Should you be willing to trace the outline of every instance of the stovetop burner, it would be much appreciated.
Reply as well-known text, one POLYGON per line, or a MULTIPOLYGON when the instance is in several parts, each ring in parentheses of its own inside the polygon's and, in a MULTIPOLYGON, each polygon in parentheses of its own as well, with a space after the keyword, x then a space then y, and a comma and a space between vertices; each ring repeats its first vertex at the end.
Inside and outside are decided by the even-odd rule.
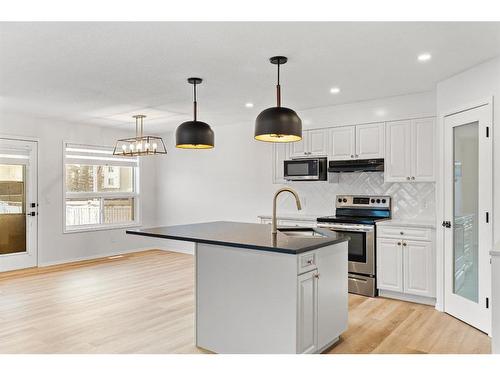
POLYGON ((391 198, 388 196, 364 196, 342 195, 338 195, 335 202, 336 211, 335 215, 316 218, 319 223, 336 223, 357 224, 374 225, 377 221, 391 219, 391 198))

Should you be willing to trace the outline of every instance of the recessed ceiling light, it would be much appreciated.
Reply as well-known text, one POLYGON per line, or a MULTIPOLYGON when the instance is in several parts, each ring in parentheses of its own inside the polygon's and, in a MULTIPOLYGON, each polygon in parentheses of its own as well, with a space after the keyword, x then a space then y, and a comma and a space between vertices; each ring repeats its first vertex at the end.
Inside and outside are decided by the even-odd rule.
POLYGON ((423 53, 417 56, 418 60, 418 61, 422 62, 429 61, 432 57, 430 53, 423 53))
POLYGON ((248 108, 253 108, 254 106, 254 104, 249 102, 247 103, 245 103, 245 107, 248 108))
POLYGON ((332 87, 330 90, 330 93, 334 94, 338 94, 340 92, 340 88, 336 87, 332 87))

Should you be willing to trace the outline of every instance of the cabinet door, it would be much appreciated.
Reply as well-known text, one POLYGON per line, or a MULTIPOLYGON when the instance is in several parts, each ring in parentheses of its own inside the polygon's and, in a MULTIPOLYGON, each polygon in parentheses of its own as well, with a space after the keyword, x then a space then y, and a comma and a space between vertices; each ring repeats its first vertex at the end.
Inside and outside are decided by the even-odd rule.
POLYGON ((397 121, 386 123, 386 127, 385 131, 386 135, 385 150, 386 148, 385 159, 385 170, 384 177, 386 182, 397 182, 410 181, 411 175, 411 121, 397 121))
POLYGON ((284 160, 289 159, 289 151, 288 144, 276 143, 273 146, 273 183, 285 183, 284 176, 284 160))
POLYGON ((356 158, 361 159, 384 158, 385 154, 385 123, 376 123, 372 124, 360 125, 356 126, 356 158))
POLYGON ((309 152, 309 155, 318 156, 326 156, 328 153, 328 130, 321 129, 317 130, 311 130, 307 132, 308 141, 309 149, 305 151, 309 152))
POLYGON ((404 291, 405 293, 429 297, 435 297, 435 265, 431 242, 417 241, 405 241, 403 243, 404 284, 404 291))
POLYGON ((308 155, 309 147, 309 131, 303 131, 302 134, 302 139, 301 141, 293 142, 289 143, 290 149, 290 157, 303 157, 308 155))
POLYGON ((317 285, 318 283, 316 278, 317 272, 316 270, 298 276, 298 322, 297 353, 314 353, 317 349, 317 305, 318 299, 317 292, 318 290, 317 285))
POLYGON ((399 292, 403 292, 403 280, 402 247, 401 240, 379 238, 377 241, 377 288, 380 289, 399 292))
POLYGON ((338 127, 330 129, 330 145, 329 160, 343 160, 350 159, 354 158, 355 152, 355 126, 349 126, 347 127, 338 127))
POLYGON ((411 177, 412 181, 435 181, 435 122, 433 118, 426 119, 418 119, 413 121, 412 126, 412 172, 411 177))

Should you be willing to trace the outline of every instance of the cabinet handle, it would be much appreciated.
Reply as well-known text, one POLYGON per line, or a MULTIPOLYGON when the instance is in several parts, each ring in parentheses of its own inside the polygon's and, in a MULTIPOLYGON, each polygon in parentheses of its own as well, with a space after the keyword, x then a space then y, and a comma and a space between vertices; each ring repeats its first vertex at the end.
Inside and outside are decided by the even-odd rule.
POLYGON ((354 155, 350 155, 351 158, 354 158, 354 155))
POLYGON ((314 260, 311 259, 307 260, 307 264, 310 265, 314 264, 313 263, 313 261, 314 260))
POLYGON ((360 156, 357 154, 354 156, 357 158, 360 156))
POLYGON ((407 180, 411 180, 410 179, 409 175, 408 177, 406 177, 407 180))
POLYGON ((313 276, 318 279, 319 279, 320 275, 319 273, 318 273, 313 276))
POLYGON ((401 230, 400 235, 404 235, 404 231, 403 233, 401 230))
POLYGON ((403 246, 407 246, 407 243, 403 243, 403 246))
POLYGON ((398 242, 397 245, 400 246, 401 244, 401 242, 398 242))
POLYGON ((412 175, 411 180, 415 180, 415 177, 413 176, 412 175))

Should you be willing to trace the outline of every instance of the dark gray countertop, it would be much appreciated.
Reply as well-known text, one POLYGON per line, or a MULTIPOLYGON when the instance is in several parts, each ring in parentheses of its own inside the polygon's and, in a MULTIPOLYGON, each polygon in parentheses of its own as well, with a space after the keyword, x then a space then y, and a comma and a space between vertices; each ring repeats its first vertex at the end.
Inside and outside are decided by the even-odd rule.
POLYGON ((342 234, 319 228, 314 229, 327 237, 315 238, 291 237, 279 232, 274 239, 271 230, 271 226, 267 224, 260 224, 218 221, 216 222, 210 222, 194 224, 129 230, 125 231, 130 234, 192 242, 252 249, 258 250, 291 254, 298 254, 326 246, 349 240, 348 236, 342 234))

